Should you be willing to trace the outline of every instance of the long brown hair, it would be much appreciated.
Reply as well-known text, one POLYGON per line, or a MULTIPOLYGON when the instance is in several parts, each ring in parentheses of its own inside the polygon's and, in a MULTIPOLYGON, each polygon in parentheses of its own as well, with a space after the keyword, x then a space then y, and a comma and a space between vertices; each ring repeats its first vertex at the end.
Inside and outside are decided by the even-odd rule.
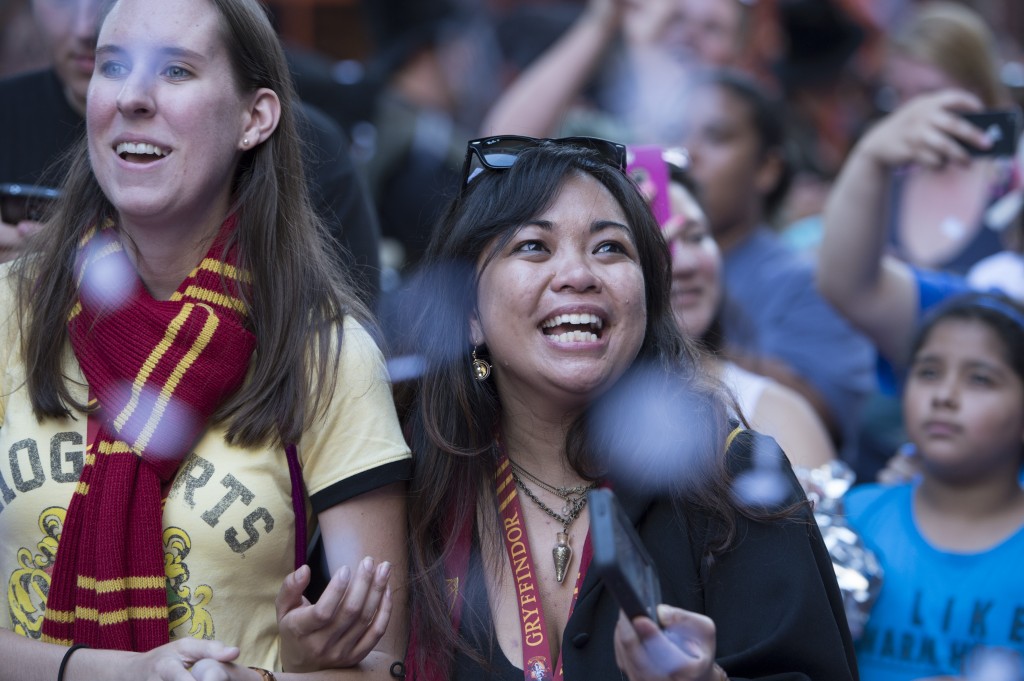
MULTIPOLYGON (((409 336, 418 340, 426 369, 419 381, 400 388, 407 432, 416 462, 410 502, 411 572, 417 668, 423 673, 429 661, 450 669, 456 652, 480 659, 451 627, 445 565, 465 522, 472 522, 477 499, 493 499, 492 479, 497 459, 494 439, 501 416, 501 402, 492 382, 477 382, 471 377, 469 319, 476 305, 478 274, 476 263, 492 255, 513 237, 516 230, 545 209, 571 174, 587 174, 601 183, 622 207, 632 233, 645 279, 647 322, 644 339, 633 366, 615 386, 619 386, 639 367, 655 367, 664 376, 681 381, 699 398, 701 413, 690 436, 699 454, 689 483, 675 491, 679 500, 699 506, 720 520, 724 530, 713 550, 722 550, 732 540, 737 509, 731 499, 723 452, 727 421, 725 402, 716 385, 702 373, 696 349, 678 331, 670 303, 670 253, 648 206, 626 175, 584 149, 559 145, 544 145, 523 151, 509 171, 486 171, 474 178, 437 226, 427 252, 424 270, 435 274, 419 288, 429 290, 430 302, 409 336)), ((607 442, 586 425, 615 387, 569 426, 564 447, 570 465, 582 477, 593 480, 605 476, 607 442)))
MULTIPOLYGON (((294 113, 295 95, 281 44, 258 0, 209 0, 220 14, 222 36, 229 52, 236 87, 245 93, 268 87, 281 99, 280 121, 274 133, 263 143, 243 154, 234 176, 232 210, 240 220, 229 245, 237 244, 240 266, 252 274, 252 289, 243 294, 257 343, 248 380, 214 415, 213 421, 226 423, 228 441, 245 446, 297 441, 303 431, 327 405, 335 382, 344 316, 352 315, 367 326, 370 317, 354 294, 347 277, 330 259, 329 235, 311 207, 307 193, 294 113)), ((78 296, 72 269, 79 240, 89 228, 109 218, 116 224, 117 211, 101 190, 90 165, 84 139, 74 151, 60 200, 35 248, 16 264, 21 334, 30 397, 36 418, 68 416, 86 409, 71 394, 63 365, 68 344, 67 317, 78 296)))

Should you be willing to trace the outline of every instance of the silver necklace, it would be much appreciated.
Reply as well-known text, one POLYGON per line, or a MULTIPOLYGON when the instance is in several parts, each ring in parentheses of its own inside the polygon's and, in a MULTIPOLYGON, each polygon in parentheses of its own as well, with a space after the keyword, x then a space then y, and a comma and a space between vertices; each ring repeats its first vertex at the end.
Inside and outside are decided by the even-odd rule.
POLYGON ((513 479, 520 490, 544 512, 562 525, 562 531, 556 534, 556 543, 552 550, 557 582, 562 583, 566 575, 573 553, 568 543, 569 537, 569 528, 582 512, 587 502, 586 492, 598 486, 597 481, 569 487, 557 487, 544 482, 521 466, 509 459, 513 479), (557 512, 542 501, 524 483, 522 477, 525 477, 563 500, 562 514, 557 512))

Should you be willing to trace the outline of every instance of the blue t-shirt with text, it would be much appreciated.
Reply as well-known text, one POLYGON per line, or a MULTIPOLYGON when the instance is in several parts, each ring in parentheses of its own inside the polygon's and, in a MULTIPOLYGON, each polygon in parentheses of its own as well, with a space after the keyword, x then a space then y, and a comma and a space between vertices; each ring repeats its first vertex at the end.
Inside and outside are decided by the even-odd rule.
POLYGON ((914 518, 912 504, 915 482, 891 487, 874 484, 855 486, 844 500, 850 524, 876 552, 884 570, 883 587, 856 648, 861 681, 906 681, 938 675, 960 675, 964 661, 979 646, 1009 649, 1024 655, 1024 580, 1020 577, 1024 560, 1024 527, 989 550, 978 553, 955 553, 932 546, 919 531, 914 518))

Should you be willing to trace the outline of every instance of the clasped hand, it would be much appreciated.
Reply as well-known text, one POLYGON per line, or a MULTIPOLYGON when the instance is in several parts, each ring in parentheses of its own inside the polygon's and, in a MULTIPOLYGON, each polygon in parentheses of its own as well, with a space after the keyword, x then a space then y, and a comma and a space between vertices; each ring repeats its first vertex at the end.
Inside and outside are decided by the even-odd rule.
MULTIPOLYGON (((317 603, 312 603, 302 595, 311 577, 309 566, 304 566, 287 577, 279 590, 276 607, 281 640, 281 657, 284 669, 293 672, 353 666, 360 663, 384 635, 390 618, 392 603, 389 581, 391 564, 384 562, 377 565, 369 556, 359 564, 354 576, 347 565, 336 571, 317 603)), ((136 656, 133 662, 133 678, 168 681, 255 681, 260 678, 259 673, 235 663, 240 649, 215 641, 181 639, 136 656)))

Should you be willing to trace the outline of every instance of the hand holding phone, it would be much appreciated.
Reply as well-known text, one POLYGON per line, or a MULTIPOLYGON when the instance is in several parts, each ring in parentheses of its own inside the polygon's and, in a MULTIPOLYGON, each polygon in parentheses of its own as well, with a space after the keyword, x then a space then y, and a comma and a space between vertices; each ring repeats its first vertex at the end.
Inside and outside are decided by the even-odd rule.
POLYGON ((681 672, 685 677, 727 679, 725 673, 714 662, 716 646, 715 624, 708 616, 674 607, 662 606, 660 615, 658 610, 661 599, 660 581, 652 558, 611 490, 601 487, 588 493, 593 555, 591 565, 616 599, 627 619, 620 618, 615 633, 615 651, 617 664, 631 679, 660 678, 681 672), (650 621, 633 622, 636 617, 648 617, 650 621))
POLYGON ((630 621, 621 615, 615 629, 614 640, 616 662, 627 678, 634 680, 676 678, 728 681, 728 676, 722 668, 715 663, 716 645, 716 631, 714 622, 705 615, 662 604, 659 608, 661 628, 653 622, 644 620, 630 621))
POLYGON ((15 226, 24 221, 42 221, 52 204, 59 196, 59 190, 44 186, 10 183, 0 184, 0 221, 6 224, 15 226))
POLYGON ((658 624, 657 607, 661 600, 660 581, 653 561, 633 526, 610 489, 602 488, 588 492, 591 541, 593 552, 591 567, 599 576, 629 619, 645 615, 658 624))
POLYGON ((987 148, 979 148, 961 141, 961 145, 973 156, 981 156, 1004 157, 1013 156, 1016 150, 1019 134, 1020 118, 1017 111, 1010 110, 992 110, 979 112, 961 113, 962 117, 984 132, 992 144, 987 148))

